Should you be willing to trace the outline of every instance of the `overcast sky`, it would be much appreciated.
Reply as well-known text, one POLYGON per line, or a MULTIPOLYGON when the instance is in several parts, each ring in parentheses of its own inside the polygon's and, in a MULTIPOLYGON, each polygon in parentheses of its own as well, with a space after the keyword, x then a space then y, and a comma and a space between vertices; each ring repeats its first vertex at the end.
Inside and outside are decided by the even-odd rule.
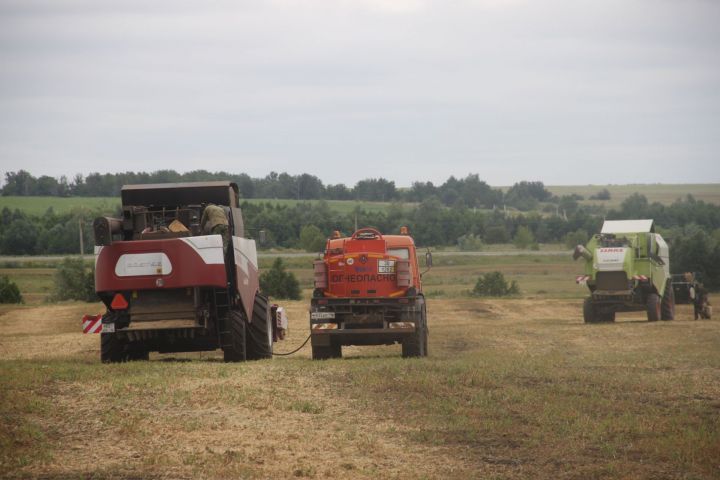
POLYGON ((545 184, 666 183, 720 183, 720 1, 682 0, 504 0, 300 0, 170 1, 96 0, 60 1, 0 0, 0 173, 25 169, 37 176, 100 172, 208 169, 263 176, 271 171, 316 174, 326 183, 353 183, 368 177, 386 177, 405 187, 415 180, 442 182, 448 177, 477 173, 491 185, 506 185, 522 180, 542 180, 545 184))

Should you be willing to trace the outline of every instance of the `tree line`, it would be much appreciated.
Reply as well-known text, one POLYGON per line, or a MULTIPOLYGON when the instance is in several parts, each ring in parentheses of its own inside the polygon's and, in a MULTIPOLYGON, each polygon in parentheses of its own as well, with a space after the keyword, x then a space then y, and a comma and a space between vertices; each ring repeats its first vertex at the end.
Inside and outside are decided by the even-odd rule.
MULTIPOLYGON (((0 193, 5 196, 119 196, 121 186, 130 184, 170 183, 221 180, 237 182, 243 198, 248 199, 343 200, 421 202, 432 197, 437 198, 443 205, 458 208, 477 208, 490 209, 508 206, 524 211, 536 209, 541 202, 549 202, 556 205, 555 209, 569 214, 578 208, 578 201, 583 198, 577 195, 553 196, 540 181, 524 181, 516 183, 505 192, 498 188, 491 187, 475 173, 459 179, 451 176, 443 183, 437 186, 430 182, 414 182, 409 189, 398 189, 394 182, 383 178, 372 178, 361 180, 351 187, 341 184, 324 184, 318 177, 308 174, 293 175, 273 172, 261 178, 253 178, 246 174, 237 174, 199 170, 183 173, 172 170, 161 170, 153 172, 93 173, 86 176, 79 174, 70 179, 65 176, 56 178, 44 175, 37 178, 24 170, 6 173, 4 185, 0 193)), ((598 192, 599 198, 610 199, 609 191, 598 192)))
MULTIPOLYGON (((401 226, 408 226, 418 246, 455 246, 465 250, 479 250, 486 244, 513 243, 520 248, 534 248, 540 243, 564 242, 568 248, 587 241, 591 234, 599 231, 604 219, 654 218, 659 231, 671 244, 671 266, 674 271, 702 271, 712 286, 720 286, 720 207, 688 197, 667 205, 649 202, 643 195, 635 194, 625 200, 618 209, 599 214, 585 206, 580 206, 570 214, 561 215, 536 212, 510 214, 501 209, 490 210, 465 207, 448 208, 435 194, 417 204, 392 203, 384 211, 372 211, 358 207, 345 213, 332 209, 327 202, 297 202, 293 206, 269 202, 241 202, 247 235, 258 240, 260 248, 281 247, 320 251, 326 239, 335 229, 349 235, 355 227, 372 226, 386 233, 398 232, 401 226)), ((5 208, 0 213, 0 252, 4 255, 61 254, 79 253, 81 230, 85 253, 91 254, 93 250, 91 223, 95 216, 108 215, 120 216, 120 212, 91 211, 79 209, 70 213, 58 214, 51 208, 43 215, 35 216, 5 208)))

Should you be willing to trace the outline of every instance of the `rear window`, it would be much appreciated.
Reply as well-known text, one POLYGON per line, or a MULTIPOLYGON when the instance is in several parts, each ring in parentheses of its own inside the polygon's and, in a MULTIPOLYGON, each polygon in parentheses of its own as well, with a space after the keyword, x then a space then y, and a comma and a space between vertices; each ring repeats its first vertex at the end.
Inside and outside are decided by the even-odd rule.
POLYGON ((406 248, 391 248, 393 249, 388 249, 388 255, 399 257, 400 259, 404 259, 409 260, 409 250, 406 248))

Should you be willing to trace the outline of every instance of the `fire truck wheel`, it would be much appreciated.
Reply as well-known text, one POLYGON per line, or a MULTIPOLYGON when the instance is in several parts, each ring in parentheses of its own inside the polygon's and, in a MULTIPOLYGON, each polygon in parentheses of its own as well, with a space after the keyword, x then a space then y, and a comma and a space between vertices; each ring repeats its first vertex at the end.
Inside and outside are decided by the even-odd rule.
POLYGON ((417 327, 415 332, 410 336, 405 338, 402 342, 402 358, 417 357, 423 357, 427 355, 426 347, 427 345, 427 329, 426 320, 424 312, 424 303, 422 308, 418 314, 419 318, 416 323, 417 327))
POLYGON ((247 360, 253 360, 264 359, 272 357, 273 336, 271 323, 272 319, 269 310, 268 298, 260 294, 256 294, 253 307, 252 320, 248 325, 246 342, 247 352, 247 360))
POLYGON ((652 293, 647 296, 647 304, 646 302, 648 320, 650 322, 659 320, 661 315, 661 303, 660 298, 656 293, 652 293))
POLYGON ((120 341, 114 333, 101 333, 101 363, 117 363, 127 361, 127 355, 124 343, 120 341))
POLYGON ((227 315, 224 322, 224 327, 228 332, 225 334, 226 338, 222 340, 225 344, 223 348, 224 358, 224 362, 238 362, 246 360, 245 340, 246 334, 246 322, 242 313, 240 310, 230 310, 227 315))
POLYGON ((665 294, 663 297, 661 307, 661 320, 674 320, 675 306, 674 291, 670 284, 671 283, 668 279, 665 290, 665 294))
POLYGON ((427 316, 426 307, 423 303, 422 315, 423 315, 422 319, 423 329, 423 356, 428 356, 428 346, 427 341, 429 333, 429 330, 427 326, 427 316))
POLYGON ((342 358, 342 349, 341 345, 337 344, 337 345, 334 344, 329 346, 312 346, 312 360, 321 360, 335 358, 342 358))

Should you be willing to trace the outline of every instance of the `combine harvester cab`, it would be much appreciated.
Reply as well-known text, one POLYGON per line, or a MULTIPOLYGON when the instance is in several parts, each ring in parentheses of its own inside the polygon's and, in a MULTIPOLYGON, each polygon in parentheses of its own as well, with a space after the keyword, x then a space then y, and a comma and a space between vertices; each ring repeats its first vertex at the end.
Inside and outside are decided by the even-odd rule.
POLYGON ((132 185, 123 187, 121 192, 123 217, 119 219, 100 217, 94 223, 96 261, 95 272, 95 290, 107 309, 102 317, 101 340, 101 358, 104 363, 148 358, 149 351, 165 353, 223 349, 225 361, 268 358, 272 355, 273 340, 282 337, 266 297, 259 292, 258 262, 254 240, 244 238, 243 220, 239 206, 237 185, 230 182, 203 182, 178 184, 132 185), (222 235, 203 232, 200 223, 205 208, 211 204, 221 207, 228 221, 227 250, 222 235))
POLYGON ((574 260, 581 258, 585 259, 585 274, 576 278, 577 282, 586 284, 590 291, 590 296, 584 301, 583 314, 585 323, 613 322, 617 312, 646 311, 649 321, 674 319, 674 296, 670 274, 668 246, 660 235, 655 233, 652 220, 619 220, 604 222, 601 233, 594 235, 586 246, 578 245, 573 255, 574 260))
MULTIPOLYGON (((425 299, 423 294, 414 241, 403 227, 400 235, 382 235, 377 229, 363 227, 350 237, 342 239, 337 231, 327 243, 324 258, 314 261, 314 293, 311 302, 310 320, 312 353, 313 359, 341 358, 343 345, 389 345, 401 342, 403 357, 427 356, 427 321, 425 299)), ((429 268, 432 263, 429 251, 425 258, 429 268)))

